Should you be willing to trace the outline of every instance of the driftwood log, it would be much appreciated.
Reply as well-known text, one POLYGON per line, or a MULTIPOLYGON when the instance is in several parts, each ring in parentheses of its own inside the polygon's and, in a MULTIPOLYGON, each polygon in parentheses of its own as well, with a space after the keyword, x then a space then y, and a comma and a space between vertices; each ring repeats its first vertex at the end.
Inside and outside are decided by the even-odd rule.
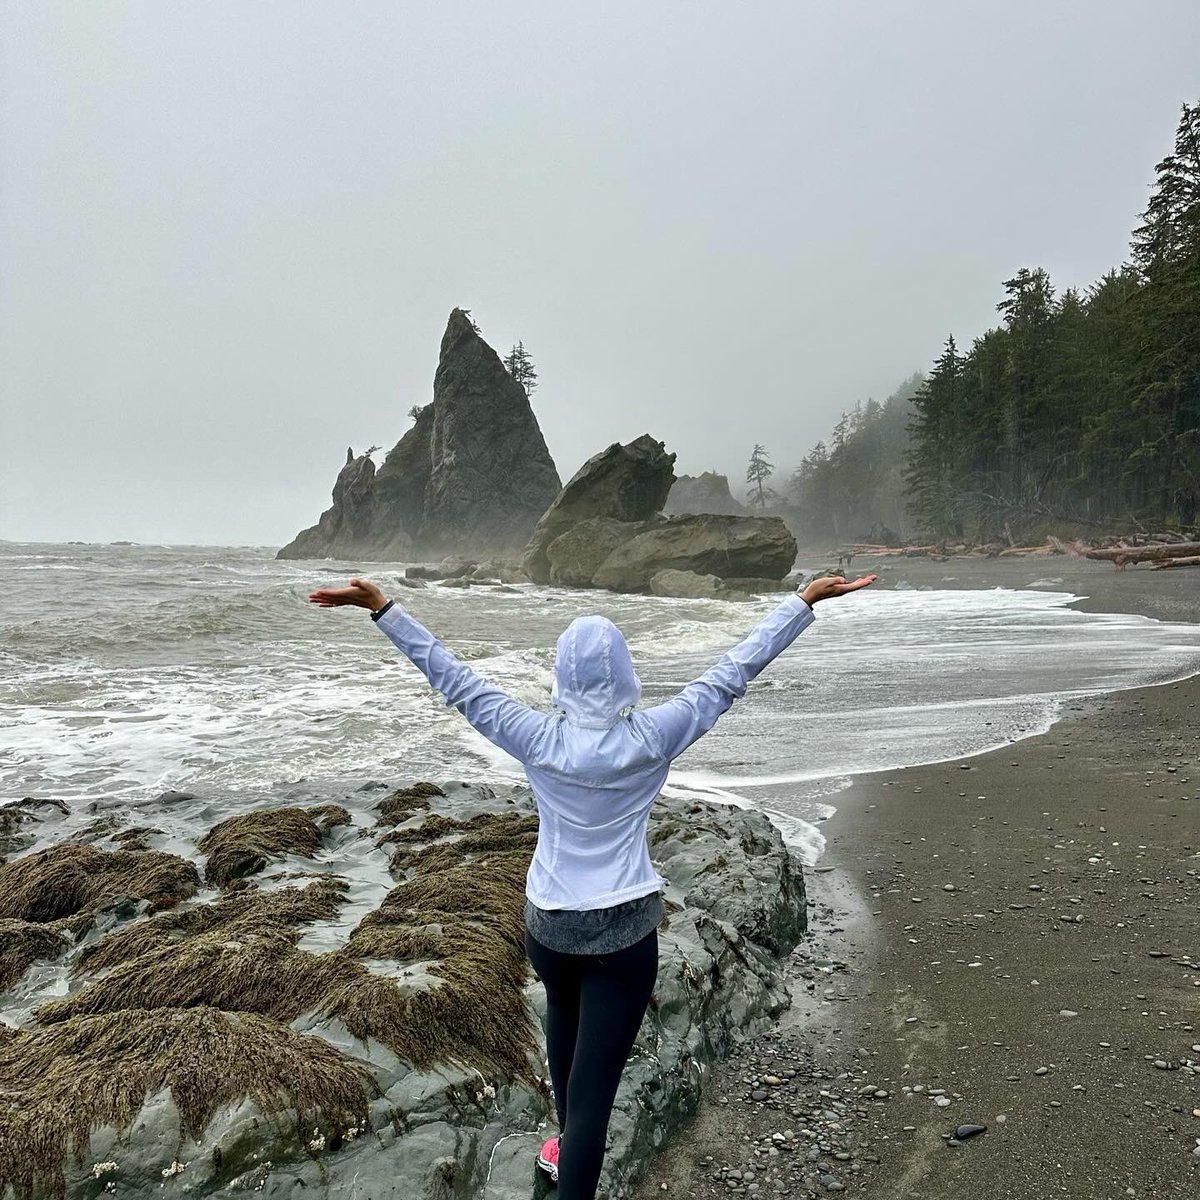
POLYGON ((1130 563, 1149 562, 1160 562, 1200 555, 1200 542, 1175 542, 1135 547, 1086 548, 1082 551, 1085 557, 1113 562, 1120 570, 1130 563))
POLYGON ((1200 555, 1187 556, 1172 558, 1165 561, 1153 563, 1151 568, 1157 570, 1176 567, 1200 566, 1200 555))
POLYGON ((928 557, 938 562, 953 557, 1011 557, 1062 554, 1113 562, 1119 570, 1132 563, 1146 562, 1158 567, 1200 565, 1200 541, 1174 531, 1165 531, 1160 533, 1135 535, 1135 540, 1142 540, 1142 544, 1129 545, 1114 536, 1104 545, 1094 545, 1079 539, 1067 540, 1050 535, 1041 545, 1003 547, 997 543, 970 544, 941 542, 916 546, 891 547, 868 543, 856 543, 838 550, 838 558, 849 561, 855 556, 928 557))

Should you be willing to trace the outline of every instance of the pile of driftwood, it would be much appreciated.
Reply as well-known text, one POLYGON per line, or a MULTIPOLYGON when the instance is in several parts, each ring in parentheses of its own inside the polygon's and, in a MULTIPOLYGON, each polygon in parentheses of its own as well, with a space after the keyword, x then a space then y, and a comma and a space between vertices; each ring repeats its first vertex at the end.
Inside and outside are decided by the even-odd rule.
POLYGON ((1193 566, 1200 566, 1200 542, 1195 536, 1167 531, 1153 534, 1140 534, 1122 538, 1113 538, 1085 543, 1078 540, 1058 543, 1059 551, 1112 562, 1119 570, 1131 563, 1149 562, 1153 569, 1193 566))
POLYGON ((1050 535, 1043 544, 1027 546, 1017 546, 994 543, 937 542, 925 545, 894 547, 865 543, 856 543, 837 550, 839 564, 860 556, 928 557, 940 561, 956 557, 984 557, 988 558, 1067 554, 1113 562, 1119 570, 1132 563, 1149 563, 1153 569, 1200 566, 1200 540, 1196 533, 1164 532, 1101 538, 1064 540, 1050 535))

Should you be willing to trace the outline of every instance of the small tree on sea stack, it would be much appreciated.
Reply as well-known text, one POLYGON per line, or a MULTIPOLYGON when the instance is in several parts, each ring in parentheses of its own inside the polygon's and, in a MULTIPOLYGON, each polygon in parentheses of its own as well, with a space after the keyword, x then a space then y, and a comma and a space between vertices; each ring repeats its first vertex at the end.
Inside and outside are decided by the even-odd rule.
POLYGON ((537 388, 537 374, 533 362, 522 341, 512 347, 510 354, 503 359, 504 364, 511 376, 522 385, 528 397, 537 388))
POLYGON ((750 502, 764 510, 768 501, 777 497, 774 490, 765 486, 765 482, 773 474, 775 469, 762 444, 754 444, 746 475, 746 481, 751 484, 750 502))

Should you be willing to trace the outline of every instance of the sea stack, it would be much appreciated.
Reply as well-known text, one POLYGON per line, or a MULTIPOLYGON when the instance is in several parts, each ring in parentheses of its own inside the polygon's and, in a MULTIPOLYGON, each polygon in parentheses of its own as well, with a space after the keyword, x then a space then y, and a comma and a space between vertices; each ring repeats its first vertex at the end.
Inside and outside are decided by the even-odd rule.
POLYGON ((334 487, 332 507, 277 554, 278 558, 330 558, 375 561, 511 552, 524 547, 540 517, 560 491, 560 479, 523 386, 510 375, 493 349, 482 339, 464 310, 454 309, 442 340, 431 403, 418 411, 415 422, 376 470, 368 456, 349 453, 334 487))

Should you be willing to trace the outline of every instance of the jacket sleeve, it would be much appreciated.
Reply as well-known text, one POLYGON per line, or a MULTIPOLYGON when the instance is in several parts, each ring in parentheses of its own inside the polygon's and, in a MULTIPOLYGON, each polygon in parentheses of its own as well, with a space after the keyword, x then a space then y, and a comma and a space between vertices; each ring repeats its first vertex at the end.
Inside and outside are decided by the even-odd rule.
POLYGON ((377 625, 394 645, 418 668, 449 705, 457 709, 477 731, 494 744, 523 763, 530 759, 543 734, 549 719, 546 715, 519 703, 475 672, 455 656, 422 624, 398 605, 392 603, 374 619, 377 625))
POLYGON ((813 609, 797 594, 792 594, 758 624, 745 640, 728 650, 716 664, 669 701, 646 710, 641 714, 652 724, 666 759, 673 760, 714 725, 718 718, 732 706, 734 700, 745 695, 748 684, 815 619, 813 609))

